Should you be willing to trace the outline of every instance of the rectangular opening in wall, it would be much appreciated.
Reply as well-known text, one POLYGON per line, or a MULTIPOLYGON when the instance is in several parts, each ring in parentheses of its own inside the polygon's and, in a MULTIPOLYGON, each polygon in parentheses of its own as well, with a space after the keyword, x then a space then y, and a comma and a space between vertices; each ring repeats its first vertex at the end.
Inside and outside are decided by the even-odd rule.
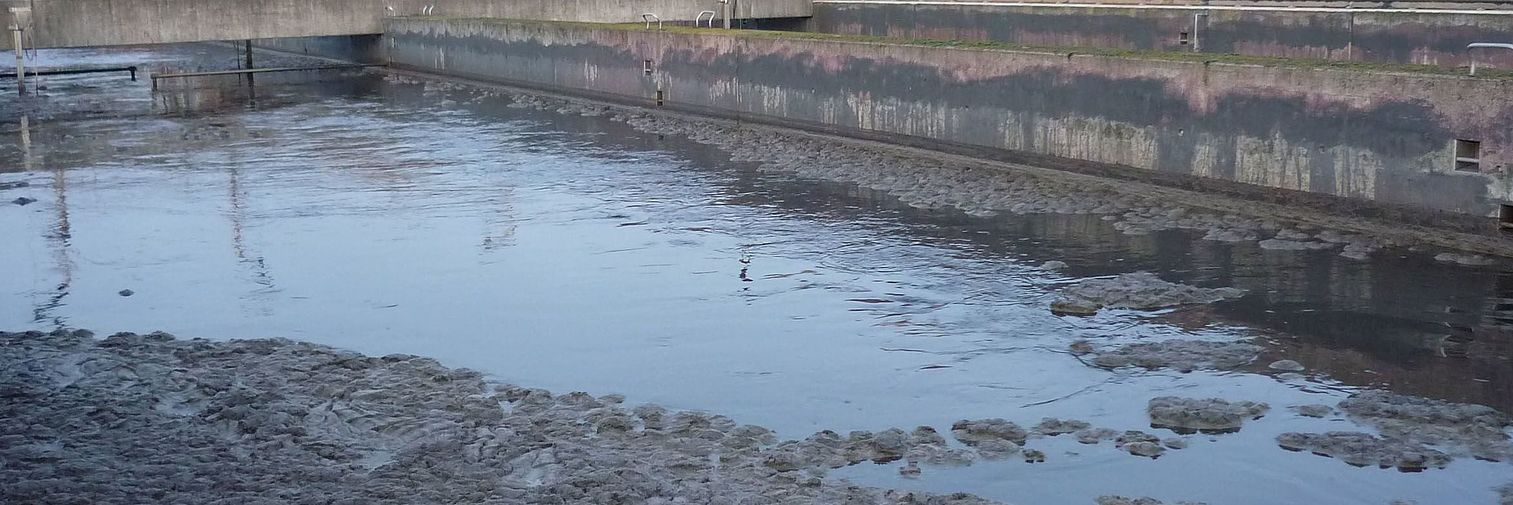
POLYGON ((655 95, 656 99, 656 105, 661 107, 664 103, 664 90, 657 90, 655 95))
POLYGON ((1455 169, 1461 171, 1480 171, 1480 159, 1481 141, 1458 139, 1455 142, 1455 169))
POLYGON ((1186 45, 1190 44, 1190 33, 1185 31, 1179 33, 1178 41, 1180 45, 1186 45))
POLYGON ((651 75, 653 71, 652 64, 652 60, 646 59, 643 63, 643 70, 645 75, 651 75))
POLYGON ((1501 204, 1499 210, 1498 216, 1499 222, 1499 227, 1504 230, 1513 229, 1513 204, 1501 204))

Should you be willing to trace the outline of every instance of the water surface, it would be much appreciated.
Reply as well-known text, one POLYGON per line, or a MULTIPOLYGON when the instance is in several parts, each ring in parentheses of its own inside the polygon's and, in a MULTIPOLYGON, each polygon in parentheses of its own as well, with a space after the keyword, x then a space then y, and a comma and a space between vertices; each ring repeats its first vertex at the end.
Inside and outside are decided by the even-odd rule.
MULTIPOLYGON (((7 266, 0 288, 0 328, 159 331, 215 339, 281 336, 375 353, 412 353, 483 371, 500 380, 561 391, 622 392, 633 400, 715 411, 798 438, 819 429, 849 430, 948 424, 962 418, 1003 417, 1029 426, 1044 416, 1075 418, 1118 429, 1147 429, 1143 407, 1154 395, 1208 396, 1269 402, 1274 411, 1236 434, 1194 437, 1190 448, 1150 460, 1061 438, 1030 441, 1050 456, 1044 465, 1004 462, 957 469, 927 467, 921 480, 901 480, 892 466, 864 466, 835 472, 872 485, 972 492, 1015 503, 1088 503, 1103 493, 1222 503, 1494 503, 1492 488, 1513 479, 1509 465, 1459 459, 1448 468, 1408 475, 1280 449, 1273 438, 1284 431, 1363 430, 1350 423, 1296 417, 1286 405, 1333 402, 1364 386, 1513 410, 1510 272, 1440 265, 1420 253, 1388 250, 1363 263, 1324 252, 1288 252, 1209 242, 1181 230, 1126 237, 1096 216, 1010 216, 983 218, 911 208, 883 194, 734 163, 720 150, 677 138, 641 133, 617 121, 506 107, 508 99, 430 84, 400 84, 369 74, 261 81, 254 93, 227 81, 160 91, 109 74, 49 79, 44 97, 0 97, 0 181, 28 181, 32 187, 0 191, 0 202, 24 196, 40 200, 28 206, 0 205, 0 263, 7 266), (1082 278, 1149 269, 1170 280, 1251 290, 1240 301, 1154 313, 1107 311, 1091 318, 1058 318, 1045 309, 1058 287, 1082 278), (1065 351, 1072 340, 1234 339, 1260 336, 1269 351, 1253 369, 1235 372, 1107 371, 1088 367, 1065 351), (1264 365, 1281 357, 1302 361, 1310 370, 1304 378, 1277 378, 1264 365), (1061 273, 1038 268, 1051 258, 1072 264, 1061 273)), ((136 63, 179 69, 229 68, 236 59, 229 47, 182 47, 42 52, 48 65, 136 63)))

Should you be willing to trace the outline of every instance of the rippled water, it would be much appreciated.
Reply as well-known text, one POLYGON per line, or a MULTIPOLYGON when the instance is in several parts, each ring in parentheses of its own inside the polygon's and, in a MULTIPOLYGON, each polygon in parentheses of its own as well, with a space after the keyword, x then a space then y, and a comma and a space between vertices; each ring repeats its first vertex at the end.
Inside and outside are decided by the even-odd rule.
MULTIPOLYGON (((153 93, 147 84, 104 75, 49 79, 44 98, 0 97, 0 181, 28 180, 32 187, 0 191, 0 201, 36 197, 30 206, 0 205, 0 328, 161 331, 211 338, 284 336, 375 353, 414 353, 485 371, 496 378, 560 391, 621 392, 635 400, 716 411, 799 438, 817 429, 875 429, 996 416, 1031 425, 1043 416, 1075 418, 1118 429, 1148 429, 1143 407, 1153 395, 1208 396, 1270 402, 1274 411, 1237 434, 1195 437, 1192 447, 1151 460, 1062 438, 1031 441, 1049 455, 1047 464, 989 463, 954 469, 927 467, 921 480, 901 480, 892 466, 862 466, 835 472, 873 485, 976 493, 1016 503, 1088 503, 1102 493, 1227 503, 1493 503, 1492 487, 1513 479, 1510 465, 1459 459, 1446 469, 1407 475, 1279 449, 1273 438, 1284 431, 1362 430, 1349 423, 1296 417, 1286 405, 1334 402, 1362 385, 1513 410, 1510 272, 1446 266, 1409 251, 1386 251, 1370 262, 1201 241, 1187 231, 1125 237, 1096 216, 973 217, 909 208, 884 195, 849 186, 759 170, 705 145, 640 132, 610 120, 517 109, 475 91, 388 82, 371 74, 267 85, 252 93, 232 85, 153 93), (1156 313, 1107 311, 1093 318, 1056 318, 1046 308, 1057 287, 1084 277, 1143 270, 1194 284, 1246 287, 1252 294, 1236 302, 1156 313), (1075 338, 1117 342, 1156 338, 1229 339, 1262 336, 1269 349, 1253 370, 1232 373, 1105 370, 1086 366, 1064 351, 1075 338), (1280 357, 1299 360, 1311 370, 1304 379, 1273 378, 1264 365, 1280 357), (1072 264, 1062 273, 1036 267, 1051 258, 1072 264)), ((144 63, 177 68, 225 67, 236 57, 228 48, 193 47, 43 52, 52 64, 144 63)))

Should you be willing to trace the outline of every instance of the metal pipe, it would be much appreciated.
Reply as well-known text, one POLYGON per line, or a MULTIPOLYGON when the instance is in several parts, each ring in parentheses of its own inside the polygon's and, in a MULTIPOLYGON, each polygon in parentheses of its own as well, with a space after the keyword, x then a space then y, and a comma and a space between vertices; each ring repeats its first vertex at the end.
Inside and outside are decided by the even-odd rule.
POLYGON ((23 95, 26 93, 26 74, 24 66, 24 49, 22 43, 22 33, 18 17, 17 24, 11 26, 13 37, 13 42, 16 54, 16 61, 15 65, 18 84, 17 83, 18 94, 23 95))
POLYGON ((661 30, 662 28, 662 22, 656 14, 647 12, 640 15, 646 23, 646 29, 650 30, 652 21, 655 20, 657 24, 658 29, 661 30))
POLYGON ((1470 50, 1485 48, 1497 48, 1513 50, 1513 43, 1495 43, 1480 42, 1476 43, 1471 43, 1467 45, 1468 52, 1471 56, 1469 75, 1476 76, 1477 63, 1475 57, 1475 53, 1470 50))
POLYGON ((696 17, 696 27, 700 26, 702 21, 705 14, 709 14, 708 25, 709 28, 713 28, 713 22, 717 14, 715 11, 710 10, 706 10, 698 13, 696 17))
POLYGON ((731 0, 718 0, 722 4, 723 18, 723 27, 727 30, 731 28, 731 23, 732 7, 731 0))
POLYGON ((1201 28, 1207 23, 1200 23, 1200 19, 1205 21, 1209 14, 1206 11, 1201 13, 1195 13, 1193 17, 1193 26, 1191 36, 1191 43, 1193 52, 1201 52, 1201 28))

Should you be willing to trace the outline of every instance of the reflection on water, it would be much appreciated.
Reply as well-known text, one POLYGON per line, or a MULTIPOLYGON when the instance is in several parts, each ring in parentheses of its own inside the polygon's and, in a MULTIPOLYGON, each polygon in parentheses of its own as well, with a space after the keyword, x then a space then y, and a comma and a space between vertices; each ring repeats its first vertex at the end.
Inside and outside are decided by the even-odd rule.
MULTIPOLYGON (((1331 402, 1360 385, 1513 410, 1508 272, 1441 266, 1411 251, 1385 251, 1370 261, 1206 242, 1183 230, 1128 237, 1095 216, 972 217, 910 208, 881 193, 759 170, 708 146, 642 133, 605 119, 515 109, 478 92, 389 83, 371 74, 312 84, 284 83, 247 91, 212 85, 158 92, 97 75, 50 81, 46 97, 0 100, 0 181, 26 180, 32 187, 0 192, 5 201, 24 194, 42 201, 0 209, 0 258, 12 274, 0 290, 0 327, 164 331, 211 338, 289 336, 370 352, 423 354, 533 386, 630 394, 632 399, 719 411, 796 436, 821 428, 845 430, 928 424, 943 428, 959 418, 1003 417, 1029 424, 1044 416, 1085 419, 1109 427, 1143 428, 1145 400, 1166 394, 1266 401, 1276 408, 1265 420, 1153 461, 1057 440, 1045 440, 1046 465, 982 465, 903 483, 856 468, 854 477, 883 485, 972 491, 1018 501, 1079 504, 1108 492, 1227 503, 1324 502, 1488 502, 1507 465, 1468 461, 1411 477, 1278 450, 1272 438, 1283 431, 1357 428, 1287 415, 1285 405, 1331 402), (1231 285, 1252 291, 1240 301, 1149 314, 1109 311, 1090 318, 1059 318, 1045 310, 1056 288, 1079 278, 1137 270, 1200 285, 1231 285), (1117 342, 1172 338, 1230 339, 1256 336, 1268 354, 1246 373, 1112 372, 1089 368, 1064 352, 1075 338, 1117 342), (1309 367, 1305 379, 1272 378, 1264 364, 1286 357, 1309 367), (1063 272, 1042 271, 1034 265, 1053 258, 1072 264, 1063 272), (1283 489, 1264 488, 1258 474, 1296 483, 1283 489)), ((215 66, 232 50, 211 45, 168 49, 58 52, 56 60, 215 66)))

